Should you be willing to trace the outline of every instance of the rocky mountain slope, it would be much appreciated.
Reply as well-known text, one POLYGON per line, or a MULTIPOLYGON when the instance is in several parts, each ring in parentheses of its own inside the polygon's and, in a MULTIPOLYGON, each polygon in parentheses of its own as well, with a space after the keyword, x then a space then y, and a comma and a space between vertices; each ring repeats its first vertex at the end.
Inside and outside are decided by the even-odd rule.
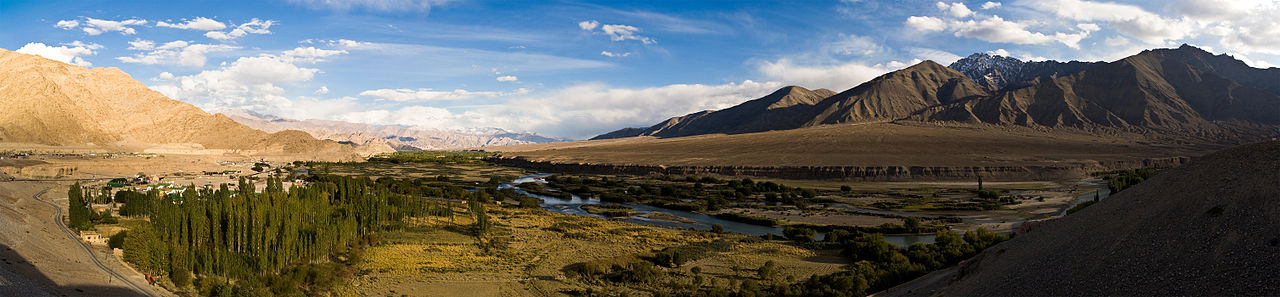
POLYGON ((512 145, 566 141, 566 139, 554 138, 526 132, 513 132, 496 129, 472 133, 438 130, 419 129, 397 126, 378 126, 348 122, 310 119, 306 120, 292 120, 240 110, 220 110, 219 113, 249 127, 269 132, 296 130, 305 132, 316 138, 360 145, 377 146, 384 146, 398 150, 436 150, 470 148, 506 145, 512 145))
POLYGON ((279 133, 267 133, 244 126, 224 116, 211 115, 192 105, 168 98, 150 89, 117 68, 100 68, 88 69, 35 56, 0 49, 0 107, 0 142, 23 143, 57 146, 91 146, 136 149, 163 147, 180 147, 189 150, 210 150, 253 155, 268 154, 289 154, 309 158, 329 159, 354 157, 357 153, 357 147, 319 140, 299 131, 283 131, 279 133))
MULTIPOLYGON (((1011 58, 981 54, 972 55, 947 67, 929 61, 887 74, 803 108, 776 110, 749 108, 769 96, 720 111, 707 111, 674 118, 637 133, 618 131, 598 137, 602 139, 639 135, 669 137, 719 133, 739 133, 800 128, 820 125, 885 121, 960 122, 972 124, 1012 125, 1046 129, 1065 128, 1096 132, 1104 130, 1191 136, 1200 141, 1237 143, 1280 137, 1280 68, 1256 69, 1226 55, 1216 55, 1185 45, 1176 49, 1149 50, 1111 63, 1060 62, 1050 61, 1025 63, 1011 58), (742 129, 743 118, 772 118, 768 129, 742 129), (719 116, 753 111, 749 116, 719 116)), ((770 96, 785 92, 803 88, 789 87, 770 96)))
POLYGON ((1275 125, 1280 125, 1280 95, 1244 85, 1219 75, 1211 69, 1199 68, 1148 50, 1140 54, 1067 76, 1039 82, 1026 87, 1011 90, 992 96, 928 108, 909 118, 914 120, 976 122, 992 124, 1050 127, 1142 129, 1168 133, 1192 134, 1229 139, 1259 127, 1263 132, 1274 131, 1275 125))
POLYGON ((795 86, 785 87, 767 96, 719 111, 705 111, 673 118, 635 133, 637 130, 622 130, 599 136, 592 139, 603 139, 636 136, 672 137, 719 133, 732 134, 793 129, 828 124, 886 121, 902 118, 922 108, 988 94, 985 89, 967 78, 961 73, 930 61, 926 61, 908 68, 886 74, 853 88, 837 94, 826 89, 810 90, 795 86))
POLYGON ((1025 62, 1014 58, 982 53, 975 53, 950 64, 948 67, 956 70, 983 86, 991 90, 1001 90, 1007 87, 1014 87, 1023 86, 1037 79, 1051 79, 1076 73, 1106 63, 1100 62, 1088 62, 1072 61, 1068 62, 1048 61, 1041 61, 1025 62))
POLYGON ((1231 148, 1205 156, 1186 165, 1161 172, 1152 178, 1087 208, 988 249, 971 261, 962 264, 956 277, 938 281, 948 286, 933 292, 912 292, 904 295, 964 296, 1164 296, 1189 294, 1215 296, 1280 296, 1280 283, 1273 278, 1280 269, 1280 221, 1273 219, 1280 215, 1280 188, 1275 183, 1280 177, 1280 142, 1272 141, 1231 148))

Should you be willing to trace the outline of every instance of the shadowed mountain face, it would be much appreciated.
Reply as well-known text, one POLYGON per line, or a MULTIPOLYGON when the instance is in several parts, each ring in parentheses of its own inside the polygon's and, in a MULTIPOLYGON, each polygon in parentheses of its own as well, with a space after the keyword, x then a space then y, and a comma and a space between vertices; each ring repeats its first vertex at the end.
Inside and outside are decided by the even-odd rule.
POLYGON ((705 111, 673 118, 646 129, 625 129, 592 138, 601 139, 641 136, 673 137, 719 133, 733 134, 792 129, 828 124, 886 121, 902 118, 925 107, 952 102, 965 98, 988 94, 985 89, 956 71, 930 61, 881 76, 856 87, 838 94, 825 89, 811 90, 796 86, 785 87, 767 96, 719 111, 705 111))
POLYGON ((1280 283, 1273 278, 1280 267, 1280 222, 1280 188, 1274 182, 1280 179, 1280 142, 1271 141, 1232 148, 1205 156, 1188 164, 1161 172, 1150 179, 1073 214, 1045 224, 1039 228, 988 249, 961 267, 955 279, 941 280, 949 286, 933 293, 934 296, 1167 296, 1194 293, 1215 296, 1275 296, 1280 294, 1280 283))
POLYGON ((956 122, 1052 128, 1070 128, 1087 130, 1110 129, 1187 136, 1210 141, 1248 141, 1280 136, 1280 68, 1256 69, 1226 55, 1216 55, 1185 45, 1176 49, 1151 50, 1111 63, 1062 62, 1050 61, 1025 63, 1012 58, 975 54, 947 67, 929 61, 884 75, 848 90, 801 107, 782 110, 748 108, 779 94, 802 87, 789 87, 772 95, 720 111, 706 111, 675 118, 641 131, 618 131, 599 138, 612 138, 645 135, 667 137, 720 133, 740 133, 801 128, 819 125, 884 121, 956 122), (744 125, 743 118, 769 119, 769 124, 744 125), (743 129, 745 125, 769 129, 743 129))
MULTIPOLYGON (((1038 82, 1022 88, 1010 90, 997 95, 929 108, 912 117, 912 120, 976 122, 992 124, 1054 127, 1093 128, 1106 127, 1127 129, 1138 128, 1170 133, 1185 133, 1226 137, 1236 133, 1238 129, 1262 125, 1267 126, 1280 124, 1280 96, 1228 79, 1209 69, 1195 67, 1152 51, 1143 53, 1067 76, 1038 82)), ((1175 51, 1200 51, 1188 46, 1175 51)))
POLYGON ((117 68, 87 68, 0 49, 0 107, 0 142, 11 142, 63 146, 88 146, 141 148, 172 144, 191 146, 198 148, 312 155, 316 153, 355 155, 351 147, 333 142, 317 140, 303 133, 291 131, 270 134, 241 125, 223 116, 211 115, 190 104, 168 98, 148 88, 117 68))
POLYGON ((1073 74, 1106 63, 1100 62, 1084 62, 1074 61, 1066 62, 1050 61, 1024 62, 1014 58, 982 53, 976 53, 952 63, 948 68, 955 69, 981 85, 991 90, 1002 90, 1009 87, 1016 87, 1025 86, 1028 82, 1038 79, 1046 80, 1073 74))

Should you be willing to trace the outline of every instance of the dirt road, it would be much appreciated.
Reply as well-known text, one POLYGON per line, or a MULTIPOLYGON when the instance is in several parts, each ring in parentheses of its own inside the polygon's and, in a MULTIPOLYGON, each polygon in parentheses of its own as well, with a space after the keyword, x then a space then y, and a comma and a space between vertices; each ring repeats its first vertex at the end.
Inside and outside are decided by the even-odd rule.
POLYGON ((0 255, 0 284, 0 294, 7 295, 11 292, 23 296, 175 296, 159 288, 147 285, 141 276, 119 263, 105 248, 87 246, 77 239, 76 233, 66 227, 61 220, 66 203, 65 195, 67 185, 63 182, 43 181, 39 182, 23 181, 0 182, 0 227, 0 255))

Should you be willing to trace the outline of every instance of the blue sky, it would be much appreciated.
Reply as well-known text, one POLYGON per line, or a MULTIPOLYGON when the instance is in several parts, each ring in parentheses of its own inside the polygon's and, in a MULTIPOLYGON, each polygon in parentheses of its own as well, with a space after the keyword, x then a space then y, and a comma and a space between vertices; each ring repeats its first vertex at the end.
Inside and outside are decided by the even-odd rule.
POLYGON ((973 52, 988 52, 1029 60, 1114 60, 1148 49, 1190 43, 1217 53, 1228 53, 1260 68, 1280 62, 1279 1, 1184 0, 1111 2, 1074 0, 958 1, 654 1, 638 2, 378 0, 269 0, 259 1, 0 1, 0 47, 89 67, 119 67, 153 89, 211 111, 233 108, 298 119, 310 118, 452 130, 507 129, 580 139, 624 127, 647 126, 666 118, 700 110, 725 108, 787 85, 844 90, 876 76, 928 59, 947 64, 973 52))

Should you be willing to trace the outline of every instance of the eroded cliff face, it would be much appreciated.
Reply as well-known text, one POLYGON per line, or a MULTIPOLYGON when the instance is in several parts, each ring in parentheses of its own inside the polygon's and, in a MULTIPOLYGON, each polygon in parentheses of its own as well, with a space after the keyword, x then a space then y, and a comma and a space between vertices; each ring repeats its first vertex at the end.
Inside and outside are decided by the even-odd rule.
POLYGON ((973 181, 980 176, 986 181, 1079 180, 1087 177, 1093 172, 1154 167, 1173 167, 1190 162, 1191 157, 1178 157, 1136 160, 1112 161, 1086 161, 1045 166, 1041 165, 1023 166, 809 166, 676 166, 616 164, 559 163, 531 160, 521 157, 497 157, 492 160, 500 164, 546 172, 608 174, 648 175, 653 174, 742 176, 787 179, 855 181, 973 181))

